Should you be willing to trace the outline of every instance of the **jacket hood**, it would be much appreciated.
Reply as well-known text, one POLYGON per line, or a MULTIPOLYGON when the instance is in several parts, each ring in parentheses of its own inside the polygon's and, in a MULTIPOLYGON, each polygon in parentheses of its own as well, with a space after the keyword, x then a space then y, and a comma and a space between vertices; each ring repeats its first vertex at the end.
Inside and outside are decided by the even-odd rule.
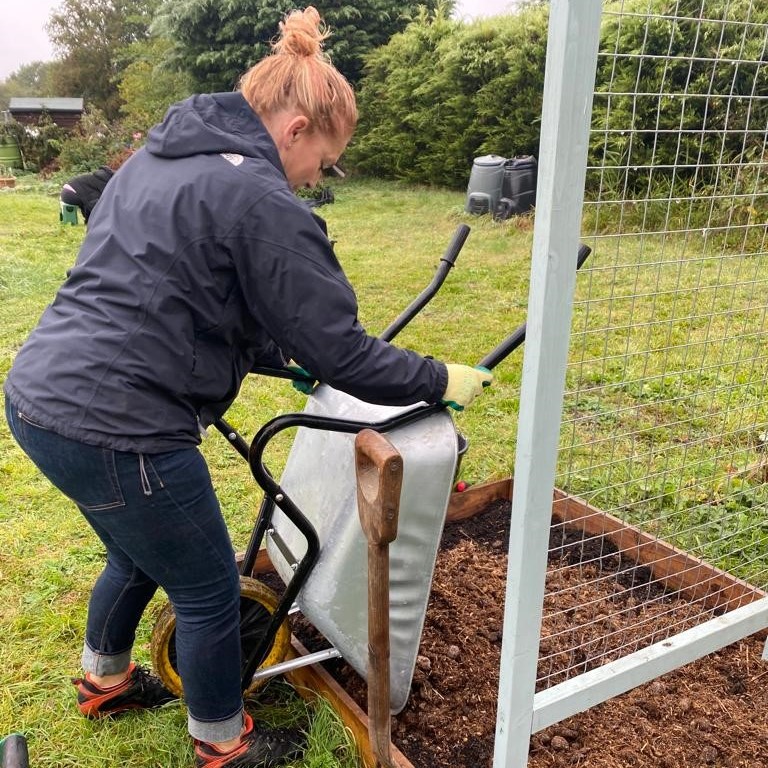
POLYGON ((146 147, 150 153, 164 158, 179 158, 200 154, 233 153, 245 156, 266 156, 279 168, 283 168, 276 147, 261 121, 240 92, 195 95, 172 106, 161 123, 149 130, 146 147))

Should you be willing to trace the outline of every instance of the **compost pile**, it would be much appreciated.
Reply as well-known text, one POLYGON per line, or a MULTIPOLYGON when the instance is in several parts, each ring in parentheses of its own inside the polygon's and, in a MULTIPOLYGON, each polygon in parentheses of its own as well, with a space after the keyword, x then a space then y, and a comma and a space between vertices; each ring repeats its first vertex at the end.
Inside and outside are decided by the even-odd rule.
MULTIPOLYGON (((417 768, 484 768, 492 765, 507 559, 509 502, 496 502, 474 518, 446 526, 436 567, 411 694, 405 709, 392 722, 392 740, 417 768)), ((552 766, 679 768, 685 766, 721 766, 729 768, 768 768, 768 711, 764 705, 764 688, 768 681, 768 664, 761 660, 763 641, 754 636, 635 689, 619 697, 533 735, 530 743, 529 768, 552 766)), ((638 583, 638 574, 648 569, 627 569, 621 558, 603 548, 601 563, 579 542, 580 533, 560 531, 551 547, 546 616, 542 634, 542 655, 557 660, 559 639, 568 637, 569 616, 607 599, 622 601, 629 609, 611 617, 610 631, 616 632, 616 622, 627 621, 621 632, 633 632, 633 610, 658 611, 660 622, 673 613, 677 632, 684 628, 685 604, 678 600, 659 601, 651 582, 638 583), (578 606, 557 606, 558 588, 552 581, 562 573, 564 578, 583 580, 577 592, 578 606), (595 568, 604 574, 607 568, 624 569, 631 577, 608 581, 594 578, 595 568), (561 569, 558 565, 583 556, 585 567, 561 569)), ((362 708, 366 708, 366 684, 340 659, 325 666, 362 708)), ((311 627, 300 622, 293 631, 309 647, 318 643, 311 627)), ((580 630, 605 634, 606 628, 597 620, 580 630)), ((601 639, 583 637, 583 648, 601 639)), ((573 653, 564 646, 561 653, 573 653)))

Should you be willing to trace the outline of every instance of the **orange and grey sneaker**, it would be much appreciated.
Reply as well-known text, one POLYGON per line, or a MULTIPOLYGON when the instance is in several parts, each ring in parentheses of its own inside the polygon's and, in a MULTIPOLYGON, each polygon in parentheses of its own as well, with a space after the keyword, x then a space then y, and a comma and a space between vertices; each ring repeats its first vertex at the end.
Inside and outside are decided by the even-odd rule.
POLYGON ((95 684, 87 673, 84 678, 73 678, 72 682, 76 685, 78 706, 82 714, 89 718, 97 718, 116 715, 130 710, 159 708, 179 698, 165 688, 160 679, 148 672, 145 668, 131 663, 128 676, 125 680, 115 686, 103 688, 95 684))
POLYGON ((297 729, 268 729, 255 726, 250 715, 244 713, 244 731, 238 746, 228 752, 221 752, 212 745, 201 741, 195 741, 196 768, 271 768, 299 759, 304 749, 304 739, 297 729))

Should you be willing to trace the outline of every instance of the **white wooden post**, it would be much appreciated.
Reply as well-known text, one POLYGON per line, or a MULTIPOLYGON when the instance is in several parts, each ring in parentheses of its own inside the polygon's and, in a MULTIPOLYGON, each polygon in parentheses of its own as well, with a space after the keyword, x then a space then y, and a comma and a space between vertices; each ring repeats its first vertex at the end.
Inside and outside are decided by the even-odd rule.
POLYGON ((525 768, 531 729, 551 512, 574 287, 576 258, 580 231, 589 131, 600 28, 601 0, 551 0, 544 92, 532 265, 516 453, 510 541, 494 761, 494 768, 525 768))

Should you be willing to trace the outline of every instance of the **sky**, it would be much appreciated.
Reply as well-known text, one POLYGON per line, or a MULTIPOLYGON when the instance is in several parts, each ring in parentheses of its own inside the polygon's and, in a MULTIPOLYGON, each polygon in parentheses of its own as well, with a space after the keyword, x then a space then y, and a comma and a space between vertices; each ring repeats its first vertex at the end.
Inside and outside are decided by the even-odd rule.
MULTIPOLYGON (((61 0, 0 0, 0 7, 15 7, 11 14, 6 13, 0 26, 0 81, 5 79, 20 67, 31 62, 52 60, 54 52, 46 34, 44 27, 52 11, 59 6, 61 0)), ((457 0, 457 17, 469 21, 474 19, 502 13, 514 5, 514 0, 457 0)))

